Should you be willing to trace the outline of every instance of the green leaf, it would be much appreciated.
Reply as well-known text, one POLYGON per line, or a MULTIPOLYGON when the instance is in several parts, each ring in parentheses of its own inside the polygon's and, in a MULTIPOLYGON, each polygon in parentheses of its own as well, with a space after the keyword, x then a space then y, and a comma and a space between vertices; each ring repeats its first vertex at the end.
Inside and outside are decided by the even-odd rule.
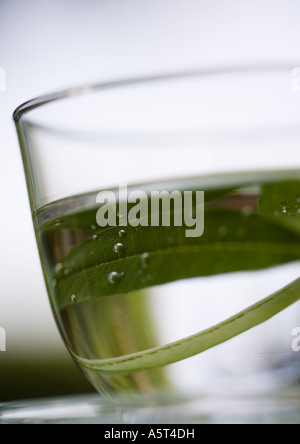
POLYGON ((70 350, 71 355, 82 367, 93 372, 110 373, 128 373, 167 365, 192 357, 229 340, 234 337, 270 319, 278 313, 296 302, 300 299, 300 278, 283 289, 221 323, 195 335, 180 340, 167 345, 151 349, 141 352, 117 358, 102 360, 90 360, 81 358, 75 354, 70 350))
POLYGON ((259 200, 259 207, 260 213, 266 216, 297 217, 299 216, 300 204, 300 181, 295 181, 288 180, 290 181, 284 181, 273 183, 263 184, 259 200))
POLYGON ((300 233, 300 181, 288 180, 275 183, 268 183, 263 185, 258 203, 258 207, 261 215, 271 220, 273 220, 285 227, 300 233))
POLYGON ((214 209, 205 211, 205 231, 203 236, 198 238, 186 238, 185 227, 125 227, 126 236, 121 239, 119 235, 120 227, 111 227, 100 233, 96 239, 92 237, 76 248, 62 261, 62 270, 54 276, 57 281, 56 298, 57 308, 61 309, 71 303, 71 296, 76 295, 76 304, 89 299, 134 291, 182 279, 247 270, 256 270, 300 259, 300 236, 287 228, 265 219, 256 214, 247 215, 235 210, 214 209), (120 253, 115 252, 114 246, 122 242, 123 247, 120 253), (67 277, 63 271, 67 269, 67 277))
MULTIPOLYGON (((87 209, 65 215, 62 219, 47 222, 42 230, 45 235, 61 230, 80 230, 83 242, 72 250, 62 259, 59 267, 52 266, 51 275, 57 282, 55 290, 55 304, 58 312, 72 304, 80 309, 80 302, 115 295, 130 295, 146 288, 165 284, 179 280, 232 272, 258 270, 300 260, 299 192, 300 184, 298 180, 286 180, 274 183, 271 176, 264 182, 244 180, 244 187, 249 186, 249 195, 246 191, 239 196, 240 186, 234 193, 230 187, 210 189, 205 195, 205 234, 198 238, 186 238, 186 227, 150 227, 111 227, 100 229, 94 226, 97 208, 87 209), (241 210, 248 195, 251 203, 250 212, 246 202, 245 211, 241 210), (258 206, 255 197, 260 190, 258 206), (262 184, 259 190, 258 182, 262 184)), ((209 329, 171 344, 151 349, 146 344, 144 352, 99 361, 81 358, 70 351, 74 358, 82 367, 95 372, 108 373, 133 372, 170 364, 203 352, 236 336, 266 321, 300 299, 300 279, 227 320, 209 329)), ((234 179, 241 185, 242 177, 234 179)))

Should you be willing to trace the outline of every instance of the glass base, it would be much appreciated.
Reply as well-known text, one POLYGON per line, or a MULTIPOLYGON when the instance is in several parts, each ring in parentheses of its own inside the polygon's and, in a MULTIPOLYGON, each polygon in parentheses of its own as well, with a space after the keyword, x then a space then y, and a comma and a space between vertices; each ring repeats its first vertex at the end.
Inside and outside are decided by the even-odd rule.
POLYGON ((158 399, 152 399, 142 400, 130 403, 118 400, 109 401, 97 395, 85 395, 44 400, 29 400, 22 402, 0 404, 0 424, 135 424, 282 424, 300 424, 300 387, 291 387, 291 389, 271 396, 234 396, 230 397, 210 396, 205 396, 195 399, 179 399, 172 396, 165 395, 158 399))

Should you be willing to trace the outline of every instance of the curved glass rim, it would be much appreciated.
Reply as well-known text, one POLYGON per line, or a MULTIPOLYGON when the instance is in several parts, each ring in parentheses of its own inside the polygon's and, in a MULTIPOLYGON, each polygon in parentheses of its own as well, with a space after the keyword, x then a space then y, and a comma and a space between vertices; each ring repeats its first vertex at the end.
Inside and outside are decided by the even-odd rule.
POLYGON ((131 77, 119 79, 98 83, 92 83, 66 89, 56 92, 41 96, 25 102, 16 108, 13 114, 13 118, 16 124, 20 121, 23 116, 38 108, 51 103, 65 99, 77 97, 99 91, 104 90, 113 89, 142 84, 151 83, 162 81, 213 75, 235 74, 239 73, 243 74, 247 73, 264 72, 277 72, 291 70, 296 66, 292 61, 288 62, 280 62, 263 64, 241 65, 228 66, 179 71, 175 72, 169 72, 144 76, 131 77))

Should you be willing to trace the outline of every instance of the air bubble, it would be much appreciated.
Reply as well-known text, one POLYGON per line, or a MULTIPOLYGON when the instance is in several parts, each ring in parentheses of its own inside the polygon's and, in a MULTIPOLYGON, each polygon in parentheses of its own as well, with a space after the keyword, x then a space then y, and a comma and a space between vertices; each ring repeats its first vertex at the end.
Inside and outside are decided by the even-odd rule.
POLYGON ((55 279, 54 278, 51 282, 52 286, 55 288, 57 285, 57 280, 55 279))
POLYGON ((76 295, 72 295, 71 298, 71 302, 74 303, 75 303, 76 299, 76 295))
POLYGON ((98 236, 97 235, 93 235, 92 238, 93 240, 97 240, 98 238, 98 236))
POLYGON ((107 277, 109 283, 114 285, 115 284, 119 283, 120 281, 125 275, 124 273, 119 273, 115 271, 113 271, 108 275, 108 279, 107 277))
POLYGON ((91 227, 92 230, 96 230, 97 226, 96 228, 96 225, 92 224, 91 227))
POLYGON ((115 244, 113 248, 114 252, 118 254, 119 256, 123 254, 124 254, 125 248, 123 244, 122 243, 118 243, 116 244, 115 244))
POLYGON ((128 235, 127 234, 125 230, 120 230, 118 234, 119 234, 119 237, 124 238, 128 235))
POLYGON ((63 264, 61 263, 57 263, 54 268, 55 273, 58 274, 63 270, 63 264))
POLYGON ((287 202, 283 202, 281 203, 282 209, 282 214, 288 214, 288 211, 287 202))
POLYGON ((142 253, 141 260, 142 268, 147 269, 149 264, 150 257, 149 253, 144 253, 143 255, 142 253))

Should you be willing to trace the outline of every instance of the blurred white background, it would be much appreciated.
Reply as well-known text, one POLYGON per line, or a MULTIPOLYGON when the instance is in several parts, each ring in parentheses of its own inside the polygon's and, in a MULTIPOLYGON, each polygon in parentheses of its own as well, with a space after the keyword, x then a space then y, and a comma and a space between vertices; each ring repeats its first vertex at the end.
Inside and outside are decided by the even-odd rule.
MULTIPOLYGON (((66 354, 51 314, 41 272, 34 236, 19 149, 12 118, 13 111, 20 103, 39 95, 82 83, 99 81, 133 75, 212 65, 216 66, 229 64, 266 62, 277 60, 295 60, 295 66, 300 66, 300 1, 294 0, 156 0, 0 0, 0 67, 5 68, 7 79, 7 91, 0 93, 0 177, 1 203, 0 238, 0 326, 7 330, 7 353, 0 353, 0 362, 22 356, 27 359, 36 354, 66 354)), ((2 379, 0 383, 0 393, 5 383, 2 379)))

